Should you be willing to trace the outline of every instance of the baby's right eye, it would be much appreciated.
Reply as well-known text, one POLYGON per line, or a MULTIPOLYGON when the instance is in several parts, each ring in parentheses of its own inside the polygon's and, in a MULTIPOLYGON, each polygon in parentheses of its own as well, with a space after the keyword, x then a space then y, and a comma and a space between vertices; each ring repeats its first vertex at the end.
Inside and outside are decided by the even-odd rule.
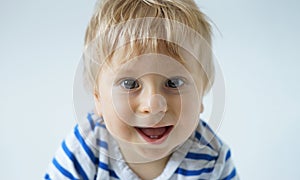
POLYGON ((128 89, 135 89, 139 87, 140 86, 137 80, 135 79, 126 79, 122 80, 120 84, 123 88, 128 89))

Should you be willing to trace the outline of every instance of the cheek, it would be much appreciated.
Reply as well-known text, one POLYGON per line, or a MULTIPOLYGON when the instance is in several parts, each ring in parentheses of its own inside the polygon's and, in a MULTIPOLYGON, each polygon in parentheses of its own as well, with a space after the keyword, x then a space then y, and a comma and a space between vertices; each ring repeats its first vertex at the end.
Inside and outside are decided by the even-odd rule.
POLYGON ((179 119, 178 125, 186 128, 189 129, 191 129, 187 127, 192 127, 192 130, 198 122, 199 118, 200 110, 199 102, 198 102, 195 100, 183 100, 182 102, 182 106, 180 114, 179 119))
POLYGON ((133 126, 134 124, 135 114, 133 110, 134 108, 134 104, 133 100, 129 100, 131 99, 127 93, 117 93, 113 92, 112 99, 112 108, 119 120, 128 125, 133 126))
POLYGON ((107 128, 110 133, 111 134, 117 139, 124 140, 128 140, 131 138, 132 134, 133 128, 126 123, 122 118, 121 120, 113 107, 106 107, 103 113, 103 117, 107 128))
POLYGON ((199 118, 201 101, 199 99, 198 101, 199 97, 197 94, 197 98, 194 93, 190 93, 181 96, 181 100, 180 105, 176 105, 181 107, 179 111, 175 113, 177 113, 178 121, 177 121, 174 133, 174 139, 176 139, 178 143, 184 142, 193 133, 199 122, 199 118))
POLYGON ((182 100, 180 96, 176 97, 170 97, 172 98, 167 97, 168 111, 172 112, 172 114, 173 112, 176 118, 177 116, 177 122, 178 120, 178 119, 180 116, 182 109, 182 100))
POLYGON ((103 118, 105 122, 107 128, 110 133, 117 139, 125 140, 129 140, 132 136, 133 129, 131 126, 130 127, 126 121, 129 117, 125 118, 129 114, 128 109, 128 103, 124 103, 124 101, 121 101, 120 97, 116 96, 118 97, 112 96, 115 98, 111 98, 113 97, 107 93, 106 96, 101 99, 101 102, 96 104, 97 108, 101 108, 103 118))

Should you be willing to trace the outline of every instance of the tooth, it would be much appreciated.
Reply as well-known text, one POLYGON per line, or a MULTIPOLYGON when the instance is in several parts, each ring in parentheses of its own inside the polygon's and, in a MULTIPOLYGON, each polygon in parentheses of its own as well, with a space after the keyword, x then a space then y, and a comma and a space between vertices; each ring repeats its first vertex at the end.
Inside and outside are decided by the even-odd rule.
POLYGON ((151 135, 150 138, 153 139, 157 139, 159 137, 156 135, 151 135))

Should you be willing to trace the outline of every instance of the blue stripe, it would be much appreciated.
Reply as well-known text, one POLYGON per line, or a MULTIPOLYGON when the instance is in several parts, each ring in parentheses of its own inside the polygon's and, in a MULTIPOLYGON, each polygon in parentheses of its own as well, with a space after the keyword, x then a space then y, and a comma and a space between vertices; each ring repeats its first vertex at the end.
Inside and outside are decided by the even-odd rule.
POLYGON ((206 128, 214 135, 216 135, 212 129, 210 127, 205 121, 201 120, 202 125, 206 128))
POLYGON ((50 174, 46 174, 44 177, 45 180, 51 180, 50 176, 48 175, 50 174))
POLYGON ((236 176, 236 169, 234 168, 230 174, 226 177, 223 179, 221 180, 229 180, 236 176))
POLYGON ((214 148, 206 141, 204 137, 202 137, 202 135, 198 132, 196 130, 195 136, 200 142, 201 143, 208 146, 209 147, 214 150, 214 148))
POLYGON ((225 161, 227 161, 231 156, 231 151, 229 149, 226 155, 225 161))
POLYGON ((73 163, 77 172, 81 175, 84 180, 88 180, 88 178, 86 174, 81 166, 74 155, 72 153, 67 147, 65 141, 63 141, 62 147, 64 151, 69 158, 73 163))
POLYGON ((97 145, 101 147, 106 149, 107 150, 108 150, 108 146, 107 142, 100 140, 102 139, 97 139, 97 145))
POLYGON ((99 123, 99 121, 103 120, 102 117, 98 117, 95 121, 92 116, 95 114, 93 113, 88 113, 87 118, 89 122, 90 126, 90 127, 93 131, 95 127, 101 127, 106 129, 106 126, 103 124, 99 123))
POLYGON ((87 154, 91 160, 95 165, 98 164, 98 160, 99 161, 97 157, 96 158, 92 151, 86 143, 80 133, 78 129, 78 125, 76 125, 75 130, 74 132, 76 137, 87 154))
POLYGON ((201 122, 204 127, 208 127, 207 123, 201 119, 201 122))
POLYGON ((94 130, 95 126, 94 122, 92 118, 92 114, 90 113, 88 113, 87 118, 90 124, 91 129, 94 130))
POLYGON ((96 126, 102 127, 102 128, 106 129, 106 126, 105 125, 98 122, 96 122, 96 126))
POLYGON ((109 169, 107 164, 104 163, 100 161, 99 163, 99 167, 104 170, 108 171, 110 176, 115 178, 118 179, 119 179, 119 178, 116 173, 112 170, 109 169))
POLYGON ((222 146, 223 144, 222 142, 219 138, 211 128, 205 121, 201 120, 202 125, 212 133, 213 135, 218 141, 222 146))
POLYGON ((188 170, 180 168, 178 168, 175 172, 175 173, 180 174, 186 176, 194 176, 201 175, 203 173, 208 173, 212 172, 214 168, 205 168, 198 170, 188 170))
POLYGON ((201 120, 201 122, 203 126, 204 127, 210 131, 213 135, 213 136, 217 136, 216 135, 212 129, 210 127, 205 121, 201 120))
POLYGON ((210 161, 215 160, 219 157, 215 156, 212 156, 207 154, 203 154, 193 153, 189 152, 186 156, 185 158, 197 160, 205 160, 210 161))
POLYGON ((69 172, 60 165, 55 158, 52 160, 52 162, 54 165, 63 175, 72 180, 76 180, 76 178, 69 172))

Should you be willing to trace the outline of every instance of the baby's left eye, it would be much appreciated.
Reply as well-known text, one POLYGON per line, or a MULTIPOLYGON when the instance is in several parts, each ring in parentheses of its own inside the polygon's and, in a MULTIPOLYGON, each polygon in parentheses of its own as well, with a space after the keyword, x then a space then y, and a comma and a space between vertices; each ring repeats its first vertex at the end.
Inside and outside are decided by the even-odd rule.
POLYGON ((173 79, 169 79, 165 82, 165 86, 171 88, 177 88, 181 87, 184 83, 184 81, 182 79, 178 78, 171 78, 173 79))

